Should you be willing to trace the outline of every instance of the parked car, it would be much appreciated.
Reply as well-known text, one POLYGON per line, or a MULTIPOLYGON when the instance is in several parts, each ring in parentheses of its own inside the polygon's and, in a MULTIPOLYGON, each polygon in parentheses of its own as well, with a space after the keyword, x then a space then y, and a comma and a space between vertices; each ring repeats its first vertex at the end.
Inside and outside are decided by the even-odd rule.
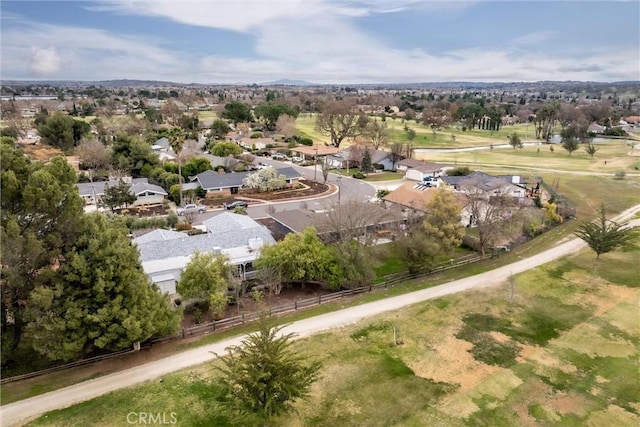
POLYGON ((300 163, 304 161, 303 157, 295 156, 290 158, 293 163, 300 163))
POLYGON ((273 160, 278 160, 282 161, 290 159, 285 154, 277 153, 275 154, 273 154, 272 157, 273 160))
POLYGON ((203 213, 207 210, 206 206, 199 205, 193 204, 188 204, 183 207, 178 208, 177 211, 177 215, 181 216, 186 214, 187 213, 203 213))
POLYGON ((248 207, 248 203, 244 201, 234 201, 234 202, 227 204, 228 203, 223 203, 223 207, 228 210, 232 210, 236 208, 237 207, 242 207, 246 208, 248 207))

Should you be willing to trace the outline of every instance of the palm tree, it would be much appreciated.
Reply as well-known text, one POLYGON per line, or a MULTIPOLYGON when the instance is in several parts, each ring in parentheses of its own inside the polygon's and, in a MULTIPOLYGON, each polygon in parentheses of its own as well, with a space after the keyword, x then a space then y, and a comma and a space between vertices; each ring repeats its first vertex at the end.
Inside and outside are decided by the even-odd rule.
POLYGON ((182 195, 182 185, 181 162, 181 157, 180 155, 184 145, 186 136, 184 130, 179 127, 173 127, 167 132, 167 137, 169 141, 169 144, 173 151, 177 154, 178 158, 179 179, 180 191, 180 205, 182 205, 183 198, 182 195))

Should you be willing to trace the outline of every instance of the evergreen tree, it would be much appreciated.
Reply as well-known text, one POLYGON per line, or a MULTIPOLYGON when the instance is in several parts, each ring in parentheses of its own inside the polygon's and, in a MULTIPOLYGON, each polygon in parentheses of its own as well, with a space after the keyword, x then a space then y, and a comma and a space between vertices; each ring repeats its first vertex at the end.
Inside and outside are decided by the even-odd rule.
POLYGON ((585 151, 589 154, 592 159, 598 150, 592 142, 588 142, 585 147, 585 151))
POLYGON ((136 201, 136 196, 130 192, 131 186, 120 179, 119 184, 110 186, 106 185, 105 187, 104 194, 101 199, 101 205, 110 209, 112 213, 117 209, 124 207, 126 207, 136 201))
POLYGON ((55 266, 64 261, 66 252, 71 248, 77 237, 84 204, 75 187, 76 173, 63 157, 55 157, 46 165, 29 161, 21 150, 3 141, 1 145, 1 246, 0 310, 2 322, 3 361, 11 359, 22 340, 26 321, 23 313, 31 292, 55 270, 55 266))
POLYGON ((566 137, 568 138, 563 138, 562 145, 563 148, 568 151, 571 156, 572 152, 577 150, 579 146, 577 141, 575 138, 571 137, 566 137))
POLYGON ((605 207, 602 203, 597 219, 593 222, 586 222, 580 225, 575 235, 587 243, 590 248, 596 253, 596 259, 602 254, 610 252, 629 241, 631 237, 627 223, 619 223, 606 219, 605 207))
POLYGON ((509 135, 508 140, 509 138, 509 143, 514 149, 519 148, 523 148, 523 144, 519 136, 515 131, 513 134, 509 135))
POLYGON ((109 220, 104 214, 96 214, 83 216, 81 232, 72 249, 65 254, 65 259, 60 268, 30 294, 28 311, 31 322, 28 327, 28 332, 36 351, 51 360, 71 360, 100 351, 113 351, 126 349, 136 342, 144 341, 156 336, 165 336, 173 333, 179 328, 180 312, 172 309, 167 295, 160 294, 156 288, 151 286, 141 267, 137 251, 128 237, 128 230, 123 222, 109 220))
POLYGON ((366 174, 367 173, 373 172, 373 169, 371 157, 370 153, 368 149, 366 149, 364 153, 363 158, 361 164, 361 172, 366 174))
POLYGON ((222 376, 222 385, 226 395, 234 409, 241 413, 255 416, 259 422, 266 424, 276 416, 292 411, 292 405, 295 401, 308 395, 312 385, 319 377, 320 364, 316 362, 309 362, 303 356, 296 354, 292 347, 293 334, 280 334, 281 327, 269 328, 263 320, 258 332, 250 334, 243 341, 241 345, 228 348, 229 355, 222 359, 223 365, 220 369, 222 376))

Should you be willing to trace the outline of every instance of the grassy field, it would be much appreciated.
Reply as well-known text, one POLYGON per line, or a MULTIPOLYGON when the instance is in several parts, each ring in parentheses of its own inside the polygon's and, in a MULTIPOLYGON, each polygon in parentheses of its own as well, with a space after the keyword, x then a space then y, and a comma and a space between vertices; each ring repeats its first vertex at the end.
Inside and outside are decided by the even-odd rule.
MULTIPOLYGON (((634 242, 618 252, 604 255, 596 266, 594 254, 587 250, 514 277, 513 284, 446 297, 366 320, 354 325, 299 341, 295 346, 304 356, 320 360, 323 364, 321 380, 315 384, 310 400, 297 403, 297 414, 277 420, 275 425, 288 426, 354 425, 359 426, 479 426, 549 425, 560 426, 636 426, 640 420, 638 358, 640 351, 638 307, 638 259, 640 255, 640 235, 636 233, 634 242), (399 342, 394 344, 394 328, 399 342)), ((131 412, 175 413, 179 425, 243 425, 241 420, 228 417, 219 402, 214 370, 210 364, 179 372, 137 387, 119 391, 42 417, 29 425, 74 426, 101 425, 127 425, 126 415, 131 412)))
POLYGON ((216 113, 214 112, 216 111, 198 111, 198 117, 200 121, 212 121, 218 118, 216 113))
POLYGON ((539 168, 555 170, 598 172, 614 173, 618 171, 637 172, 633 167, 638 163, 638 157, 629 155, 633 149, 623 140, 593 144, 599 149, 592 159, 586 152, 583 147, 575 151, 571 155, 559 145, 526 146, 521 149, 500 149, 450 153, 416 153, 416 158, 437 162, 442 162, 452 164, 462 164, 471 166, 485 164, 500 165, 512 167, 539 168))
MULTIPOLYGON (((418 148, 440 148, 444 147, 451 148, 482 146, 507 143, 507 136, 515 131, 520 135, 523 140, 533 139, 533 127, 522 124, 510 126, 504 126, 500 131, 496 132, 477 130, 463 132, 460 128, 454 127, 439 130, 434 138, 432 130, 426 126, 412 121, 406 123, 408 127, 414 130, 416 134, 413 144, 418 148)), ((301 135, 313 139, 316 143, 329 142, 329 138, 320 134, 315 130, 315 115, 300 115, 296 121, 296 127, 301 135)), ((386 118, 391 142, 407 143, 409 140, 404 129, 405 123, 400 119, 386 118)), ((349 141, 343 143, 348 147, 349 141)))

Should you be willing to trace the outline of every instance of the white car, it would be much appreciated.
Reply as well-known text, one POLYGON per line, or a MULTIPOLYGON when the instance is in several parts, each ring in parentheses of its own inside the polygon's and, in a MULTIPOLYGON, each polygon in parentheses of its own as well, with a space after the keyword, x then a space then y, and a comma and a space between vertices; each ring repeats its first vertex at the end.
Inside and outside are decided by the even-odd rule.
POLYGON ((177 209, 177 215, 180 216, 184 215, 188 213, 203 213, 207 210, 206 206, 199 205, 193 204, 188 204, 183 207, 177 209))
POLYGON ((290 158, 293 163, 300 163, 304 161, 303 157, 295 156, 290 158))

